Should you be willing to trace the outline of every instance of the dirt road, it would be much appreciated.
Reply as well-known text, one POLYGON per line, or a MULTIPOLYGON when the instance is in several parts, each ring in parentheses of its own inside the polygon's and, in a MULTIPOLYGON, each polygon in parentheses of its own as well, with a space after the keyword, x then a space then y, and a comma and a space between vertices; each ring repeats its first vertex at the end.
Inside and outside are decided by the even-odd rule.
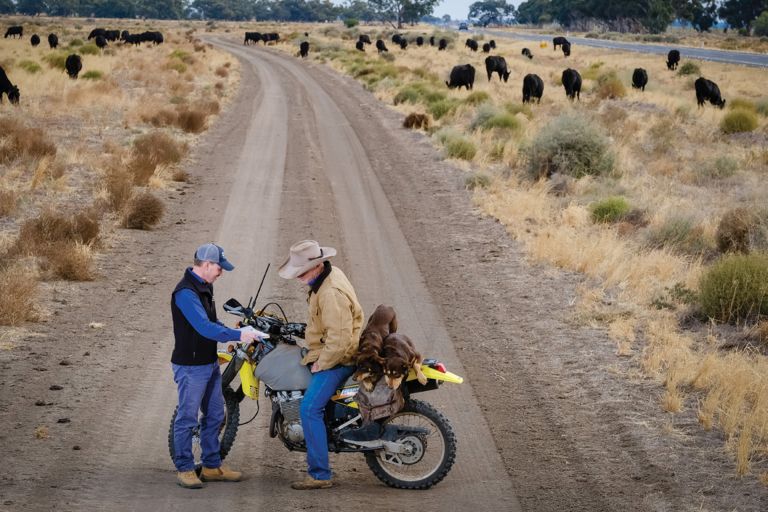
MULTIPOLYGON (((154 232, 121 232, 99 264, 102 280, 84 285, 53 285, 45 321, 20 334, 15 348, 0 352, 0 443, 4 448, 0 476, 0 506, 12 510, 371 510, 589 510, 762 510, 768 494, 755 480, 737 481, 715 435, 700 435, 692 414, 666 418, 659 411, 653 386, 621 377, 632 363, 617 360, 605 335, 570 323, 578 277, 528 265, 500 225, 474 214, 461 172, 444 163, 424 136, 401 129, 399 116, 383 107, 357 84, 326 69, 273 51, 212 39, 242 61, 242 87, 238 97, 198 148, 189 169, 193 182, 168 193, 169 213, 161 227, 154 232), (260 296, 281 302, 292 320, 305 320, 304 289, 277 277, 275 268, 295 240, 312 237, 339 250, 336 262, 350 277, 367 314, 380 302, 396 308, 402 331, 415 340, 423 354, 442 359, 452 371, 466 377, 466 383, 423 395, 451 418, 460 444, 456 465, 444 481, 429 491, 409 492, 386 488, 370 473, 361 456, 339 455, 330 459, 342 485, 323 492, 293 492, 287 485, 304 474, 304 454, 287 452, 267 431, 267 403, 252 424, 242 426, 228 463, 246 472, 248 481, 238 484, 211 484, 201 491, 178 489, 165 440, 176 396, 169 366, 172 341, 168 296, 199 242, 218 240, 237 268, 215 284, 219 305, 230 296, 245 298, 254 292, 268 262, 273 264, 260 296)), ((257 409, 245 401, 240 417, 248 419, 257 409)))

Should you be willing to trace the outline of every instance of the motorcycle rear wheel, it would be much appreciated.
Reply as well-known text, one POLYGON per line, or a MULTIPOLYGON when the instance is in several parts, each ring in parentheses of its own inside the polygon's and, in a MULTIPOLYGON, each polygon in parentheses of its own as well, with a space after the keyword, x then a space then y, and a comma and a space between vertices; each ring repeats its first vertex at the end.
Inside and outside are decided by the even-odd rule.
MULTIPOLYGON (((220 456, 222 461, 225 459, 231 449, 236 437, 239 424, 240 411, 239 410, 239 403, 233 391, 229 388, 225 388, 224 392, 225 404, 225 419, 220 428, 219 436, 220 446, 220 456)), ((192 444, 192 451, 195 463, 195 470, 199 475, 202 468, 200 438, 200 426, 199 424, 193 429, 192 444)), ((174 444, 173 427, 178 409, 178 405, 174 410, 170 423, 168 438, 168 446, 171 459, 173 460, 175 452, 174 444)))
POLYGON ((426 428, 429 432, 425 434, 408 434, 397 440, 409 447, 409 454, 388 454, 384 449, 365 453, 366 462, 376 477, 388 486, 403 489, 428 489, 441 481, 449 472, 455 460, 456 452, 456 438, 451 425, 447 418, 429 403, 418 400, 409 400, 401 411, 387 419, 384 424, 400 425, 426 428))

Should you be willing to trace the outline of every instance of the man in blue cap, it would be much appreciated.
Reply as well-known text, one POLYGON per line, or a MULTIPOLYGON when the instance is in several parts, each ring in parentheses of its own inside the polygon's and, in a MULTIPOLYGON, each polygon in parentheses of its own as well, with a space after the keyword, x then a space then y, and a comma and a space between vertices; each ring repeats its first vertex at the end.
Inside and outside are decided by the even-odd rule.
POLYGON ((222 466, 218 435, 225 416, 225 404, 222 391, 221 378, 217 355, 217 343, 236 340, 249 342, 256 339, 256 333, 231 329, 218 321, 213 296, 213 284, 224 270, 230 271, 235 268, 224 256, 224 250, 216 244, 206 243, 196 250, 192 267, 188 267, 172 294, 171 306, 175 343, 171 359, 174 377, 178 390, 178 407, 173 427, 174 455, 178 484, 186 488, 199 488, 203 486, 202 481, 240 481, 242 474, 222 466), (199 423, 203 468, 199 478, 195 471, 195 463, 192 451, 192 436, 199 423), (197 420, 200 410, 203 416, 197 420))

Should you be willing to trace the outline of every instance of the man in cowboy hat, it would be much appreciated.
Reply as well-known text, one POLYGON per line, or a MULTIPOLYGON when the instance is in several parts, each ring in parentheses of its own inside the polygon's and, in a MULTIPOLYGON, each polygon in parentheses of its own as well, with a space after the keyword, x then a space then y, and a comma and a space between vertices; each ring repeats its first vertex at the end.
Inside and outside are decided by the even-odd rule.
POLYGON ((330 468, 324 414, 325 406, 338 388, 355 370, 353 358, 357 352, 364 316, 354 290, 344 273, 328 261, 337 251, 330 247, 321 247, 315 240, 303 240, 290 247, 289 259, 278 269, 278 274, 285 279, 298 279, 309 287, 309 316, 305 334, 305 343, 308 350, 301 363, 311 365, 312 379, 302 401, 300 412, 307 448, 308 475, 304 480, 291 484, 292 489, 303 490, 327 488, 334 486, 330 468))
POLYGON ((222 391, 221 378, 217 355, 217 343, 235 340, 252 341, 256 338, 256 333, 231 329, 218 322, 213 295, 213 284, 224 271, 230 271, 235 268, 224 256, 224 250, 215 243, 202 244, 195 252, 193 266, 187 268, 184 275, 172 293, 171 306, 175 344, 171 359, 174 378, 178 388, 178 406, 173 425, 174 464, 177 470, 177 483, 184 488, 201 488, 204 481, 240 481, 241 473, 222 466, 218 434, 225 417, 225 404, 222 391), (200 477, 196 474, 192 448, 193 431, 199 426, 202 466, 200 477), (200 410, 204 414, 198 421, 200 410))

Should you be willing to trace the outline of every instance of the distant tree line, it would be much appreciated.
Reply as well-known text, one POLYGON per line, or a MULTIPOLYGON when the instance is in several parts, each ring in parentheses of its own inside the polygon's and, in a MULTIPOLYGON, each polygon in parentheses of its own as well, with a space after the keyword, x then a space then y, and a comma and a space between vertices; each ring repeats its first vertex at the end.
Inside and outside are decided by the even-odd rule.
POLYGON ((439 0, 348 0, 342 5, 336 5, 329 0, 14 0, 0 0, 0 14, 15 13, 29 15, 37 15, 123 18, 238 20, 263 20, 313 22, 352 18, 363 21, 388 21, 399 26, 403 23, 413 23, 426 16, 430 16, 439 0))
POLYGON ((648 31, 654 33, 663 32, 674 19, 690 22, 697 31, 708 31, 721 18, 732 27, 750 30, 754 22, 762 12, 768 10, 768 0, 572 0, 526 0, 518 6, 516 19, 521 23, 538 24, 556 21, 566 28, 586 30, 596 27, 603 27, 609 30, 628 32, 648 31))

